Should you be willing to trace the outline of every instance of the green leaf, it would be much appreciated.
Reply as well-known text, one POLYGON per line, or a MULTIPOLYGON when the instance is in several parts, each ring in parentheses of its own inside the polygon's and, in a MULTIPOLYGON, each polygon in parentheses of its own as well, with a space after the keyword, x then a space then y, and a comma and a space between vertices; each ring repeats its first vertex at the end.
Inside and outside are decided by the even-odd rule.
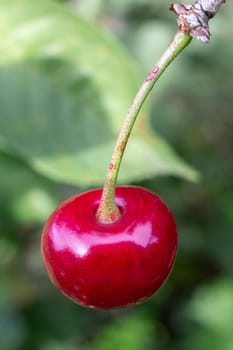
POLYGON ((232 316, 233 314, 233 281, 232 277, 223 279, 209 285, 201 287, 197 290, 187 310, 187 313, 190 319, 194 320, 199 323, 203 327, 205 327, 223 335, 229 334, 232 338, 233 330, 232 316))
POLYGON ((199 285, 194 292, 185 309, 184 327, 184 336, 178 344, 177 350, 194 350, 198 349, 213 350, 220 350, 218 349, 231 350, 233 347, 233 326, 232 322, 233 308, 233 280, 231 275, 222 274, 222 277, 204 285, 199 285))
MULTIPOLYGON (((122 48, 117 44, 113 38, 102 33, 101 29, 75 15, 65 7, 48 0, 34 2, 30 0, 12 1, 0 1, 0 103, 1 107, 0 118, 0 149, 13 153, 25 160, 36 171, 54 180, 66 183, 82 185, 97 185, 102 184, 115 141, 125 114, 139 85, 139 81, 136 68, 122 48)), ((173 174, 192 180, 197 179, 197 173, 182 161, 163 140, 140 132, 146 122, 144 118, 131 140, 120 176, 120 181, 133 181, 160 174, 173 174)))
MULTIPOLYGON (((11 217, 18 222, 25 224, 40 223, 47 219, 50 214, 58 204, 59 201, 57 197, 57 185, 32 171, 29 167, 13 157, 8 156, 0 152, 0 199, 0 218, 4 217, 4 212, 1 207, 10 212, 11 217)), ((5 220, 9 220, 7 217, 5 220)))
POLYGON ((127 317, 122 318, 109 325, 101 331, 90 346, 87 346, 86 350, 119 350, 117 349, 126 350, 137 350, 146 349, 150 348, 151 338, 153 327, 154 326, 151 322, 140 315, 134 314, 127 317))

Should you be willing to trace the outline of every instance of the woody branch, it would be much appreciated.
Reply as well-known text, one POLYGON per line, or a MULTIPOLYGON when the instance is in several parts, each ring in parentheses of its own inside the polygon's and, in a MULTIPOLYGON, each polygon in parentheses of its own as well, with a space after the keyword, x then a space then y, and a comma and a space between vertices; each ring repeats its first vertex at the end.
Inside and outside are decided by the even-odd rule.
POLYGON ((178 15, 177 23, 180 31, 188 33, 193 37, 205 43, 208 43, 210 39, 209 20, 215 16, 220 7, 226 0, 196 0, 192 5, 186 5, 179 3, 171 5, 170 10, 174 12, 178 15))

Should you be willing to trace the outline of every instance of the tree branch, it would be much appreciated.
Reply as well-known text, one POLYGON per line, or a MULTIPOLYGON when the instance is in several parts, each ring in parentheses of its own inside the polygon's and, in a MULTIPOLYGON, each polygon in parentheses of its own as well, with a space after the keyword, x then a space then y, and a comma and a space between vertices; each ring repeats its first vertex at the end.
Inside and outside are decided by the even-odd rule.
POLYGON ((177 22, 179 27, 179 30, 183 32, 188 33, 193 37, 205 43, 208 43, 210 39, 209 25, 208 24, 209 20, 215 16, 220 7, 227 0, 196 0, 193 4, 189 5, 185 5, 180 3, 171 5, 170 10, 176 13, 178 16, 177 22))

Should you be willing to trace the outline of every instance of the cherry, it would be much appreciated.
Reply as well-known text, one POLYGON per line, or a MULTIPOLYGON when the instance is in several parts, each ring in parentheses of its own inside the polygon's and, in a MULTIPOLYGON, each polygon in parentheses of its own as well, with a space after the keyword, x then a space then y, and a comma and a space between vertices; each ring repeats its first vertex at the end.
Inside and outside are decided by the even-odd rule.
POLYGON ((96 217, 96 212, 101 199, 102 189, 98 189, 83 193, 69 199, 59 206, 49 218, 43 230, 41 246, 43 260, 51 280, 57 286, 60 291, 76 302, 85 306, 105 309, 126 306, 144 301, 158 290, 167 277, 174 263, 177 247, 177 235, 175 222, 169 210, 159 197, 148 190, 138 187, 116 187, 115 200, 121 214, 118 220, 109 224, 101 224, 96 217))
MULTIPOLYGON (((169 210, 159 197, 148 190, 134 186, 116 187, 118 174, 122 158, 131 132, 139 112, 146 98, 157 80, 172 61, 191 42, 191 35, 178 31, 170 42, 169 46, 143 82, 131 105, 125 118, 116 143, 108 169, 103 188, 90 191, 76 196, 66 201, 57 208, 47 221, 43 230, 41 244, 42 257, 50 278, 60 291, 76 302, 84 306, 107 309, 126 306, 141 302, 153 295, 165 281, 172 268, 175 259, 177 248, 177 235, 175 222, 169 210)), ((145 124, 142 129, 148 137, 150 134, 145 124)))

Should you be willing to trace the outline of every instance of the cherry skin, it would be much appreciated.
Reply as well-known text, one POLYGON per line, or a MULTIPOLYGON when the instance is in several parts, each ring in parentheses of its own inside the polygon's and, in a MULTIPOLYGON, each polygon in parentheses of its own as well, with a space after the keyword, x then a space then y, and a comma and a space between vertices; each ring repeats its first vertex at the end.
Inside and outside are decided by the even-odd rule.
POLYGON ((116 202, 121 212, 121 218, 112 224, 100 224, 95 217, 102 193, 102 188, 83 193, 71 198, 58 207, 50 217, 44 227, 41 242, 41 249, 43 261, 51 280, 59 290, 75 302, 87 307, 92 307, 106 309, 118 307, 123 307, 141 302, 154 294, 164 282, 172 268, 175 259, 177 248, 177 235, 175 222, 170 211, 157 195, 143 188, 130 186, 116 188, 116 202))

